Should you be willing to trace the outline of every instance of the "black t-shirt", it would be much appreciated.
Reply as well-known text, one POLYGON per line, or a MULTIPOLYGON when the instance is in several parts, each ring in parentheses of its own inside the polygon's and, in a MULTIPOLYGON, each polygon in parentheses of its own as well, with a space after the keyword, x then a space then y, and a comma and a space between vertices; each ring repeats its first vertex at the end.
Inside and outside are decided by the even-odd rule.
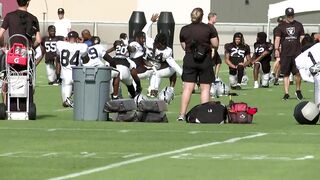
POLYGON ((280 37, 281 49, 281 54, 285 54, 287 56, 296 56, 300 54, 301 53, 301 49, 300 36, 304 35, 304 30, 303 25, 299 22, 294 20, 293 22, 284 22, 279 25, 279 28, 276 29, 275 35, 280 37))
MULTIPOLYGON (((27 37, 30 43, 32 42, 32 38, 36 33, 40 31, 39 28, 39 23, 37 18, 29 12, 20 10, 16 10, 7 14, 4 19, 1 27, 6 30, 9 29, 9 36, 11 36, 15 34, 19 34, 23 35, 27 37)), ((10 44, 17 42, 19 43, 23 43, 26 41, 20 38, 12 38, 10 44)))
POLYGON ((217 37, 217 32, 213 32, 215 31, 208 25, 201 22, 202 23, 198 23, 194 24, 194 23, 187 25, 183 27, 182 28, 180 32, 180 42, 185 42, 186 46, 185 50, 187 51, 185 52, 189 52, 193 51, 191 50, 192 42, 196 42, 195 41, 200 45, 208 48, 208 53, 212 53, 211 52, 210 44, 211 45, 210 39, 213 38, 217 37))

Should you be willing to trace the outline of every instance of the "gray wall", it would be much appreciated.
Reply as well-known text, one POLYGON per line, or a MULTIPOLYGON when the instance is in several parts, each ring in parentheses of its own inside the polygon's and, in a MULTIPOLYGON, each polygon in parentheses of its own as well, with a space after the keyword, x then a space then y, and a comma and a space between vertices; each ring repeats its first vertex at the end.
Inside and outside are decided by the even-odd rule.
MULTIPOLYGON (((245 23, 266 23, 267 19, 268 5, 274 3, 280 2, 284 0, 247 0, 250 4, 246 5, 246 0, 215 0, 211 0, 211 10, 217 12, 218 16, 218 21, 221 22, 245 23)), ((297 15, 295 18, 303 23, 313 23, 311 24, 319 23, 320 11, 315 13, 310 13, 303 15, 297 15)), ((272 21, 275 22, 275 19, 272 21)))

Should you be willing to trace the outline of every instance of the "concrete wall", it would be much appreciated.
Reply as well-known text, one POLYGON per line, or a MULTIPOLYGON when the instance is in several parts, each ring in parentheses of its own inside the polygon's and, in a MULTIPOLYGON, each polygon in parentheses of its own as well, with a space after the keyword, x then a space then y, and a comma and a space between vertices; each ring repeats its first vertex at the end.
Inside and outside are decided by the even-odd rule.
POLYGON ((123 23, 128 22, 132 12, 137 10, 146 12, 145 13, 148 18, 154 13, 165 11, 171 11, 173 14, 177 23, 186 23, 190 22, 190 14, 191 10, 195 7, 202 7, 207 15, 210 9, 210 0, 187 0, 183 1, 161 0, 115 0, 32 0, 29 7, 29 11, 38 17, 39 20, 43 20, 44 12, 46 16, 46 20, 50 21, 54 20, 58 18, 57 13, 57 9, 60 7, 64 8, 66 13, 64 16, 72 21, 100 21, 114 23, 123 23))

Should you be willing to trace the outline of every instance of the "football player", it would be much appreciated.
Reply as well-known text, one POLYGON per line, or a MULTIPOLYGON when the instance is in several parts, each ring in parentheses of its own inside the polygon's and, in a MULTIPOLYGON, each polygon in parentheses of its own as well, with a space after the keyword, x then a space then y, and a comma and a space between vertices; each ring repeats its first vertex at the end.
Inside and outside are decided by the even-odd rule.
POLYGON ((254 81, 254 88, 259 88, 260 84, 263 87, 268 87, 269 85, 270 71, 271 67, 270 63, 271 59, 271 55, 273 50, 273 46, 272 44, 267 42, 267 34, 264 32, 261 32, 257 33, 257 38, 255 43, 254 44, 254 53, 252 59, 252 63, 254 67, 253 73, 254 81), (261 81, 259 84, 258 79, 259 73, 261 73, 261 81))
POLYGON ((138 72, 137 71, 135 62, 130 59, 129 56, 128 38, 126 33, 121 33, 120 36, 120 40, 116 40, 113 45, 113 47, 107 50, 107 54, 113 51, 115 51, 115 55, 113 59, 113 61, 116 67, 120 72, 120 78, 125 85, 127 86, 131 97, 134 97, 136 93, 137 94, 141 93, 142 89, 140 79, 138 76, 138 72), (137 92, 133 93, 131 85, 132 83, 132 77, 136 85, 136 91, 137 92))
MULTIPOLYGON (((89 58, 87 63, 85 60, 83 66, 96 67, 101 67, 110 66, 114 68, 116 68, 112 60, 111 56, 107 53, 106 54, 106 49, 100 44, 101 40, 98 36, 91 36, 90 42, 92 42, 90 47, 89 45, 88 50, 88 56, 89 58)), ((112 94, 111 98, 113 99, 117 99, 119 86, 120 77, 118 71, 112 70, 111 73, 112 83, 110 83, 110 92, 112 92, 112 94)))
MULTIPOLYGON (((120 80, 127 86, 129 94, 133 99, 136 95, 136 91, 133 84, 133 80, 131 74, 132 71, 135 71, 135 65, 131 65, 133 64, 128 62, 131 60, 128 58, 129 53, 128 48, 128 44, 126 44, 126 41, 124 41, 120 39, 121 40, 116 40, 113 44, 113 48, 115 51, 115 56, 113 57, 113 61, 117 69, 120 73, 120 80)), ((140 81, 139 79, 139 84, 137 84, 137 94, 141 92, 141 86, 140 81), (139 90, 140 88, 140 92, 138 92, 139 90)))
POLYGON ((302 53, 295 59, 295 63, 298 70, 303 80, 309 82, 314 82, 314 93, 315 103, 319 108, 320 110, 320 43, 317 43, 310 48, 306 50, 302 53))
POLYGON ((181 77, 182 73, 182 69, 176 62, 172 56, 172 50, 167 44, 167 37, 164 33, 160 33, 155 37, 154 44, 154 50, 152 59, 153 63, 157 63, 158 67, 154 74, 151 76, 150 85, 149 90, 150 88, 150 96, 157 96, 161 81, 161 78, 170 78, 170 87, 174 87, 176 82, 176 73, 178 73, 181 77))
MULTIPOLYGON (((61 36, 56 36, 56 30, 55 26, 51 25, 49 26, 48 27, 48 36, 43 37, 42 39, 41 46, 44 50, 45 54, 45 60, 47 76, 49 82, 47 83, 50 85, 59 85, 61 82, 60 78, 60 74, 56 72, 56 67, 58 63, 57 49, 56 45, 57 41, 63 41, 65 37, 61 36)), ((39 60, 38 63, 40 62, 39 60)))
POLYGON ((140 31, 138 32, 136 32, 134 38, 135 40, 129 44, 128 48, 130 55, 130 59, 134 61, 136 65, 136 68, 139 79, 146 79, 151 77, 151 76, 154 72, 152 68, 152 65, 146 63, 146 58, 147 50, 145 46, 146 37, 144 32, 140 31))
POLYGON ((157 35, 155 39, 152 38, 147 35, 150 28, 153 23, 156 22, 159 16, 158 14, 153 14, 150 20, 144 27, 142 31, 146 34, 146 38, 147 58, 147 62, 152 68, 154 72, 151 74, 149 87, 148 90, 148 95, 155 98, 158 94, 158 90, 161 82, 161 78, 170 78, 170 86, 174 88, 176 81, 176 71, 181 77, 182 71, 181 67, 175 62, 172 56, 172 49, 167 45, 168 40, 165 34, 161 33, 157 35))
POLYGON ((234 34, 233 38, 233 42, 225 44, 225 61, 226 63, 229 67, 229 79, 230 87, 233 89, 237 89, 237 90, 241 89, 241 83, 244 75, 245 67, 249 64, 251 60, 250 51, 250 47, 244 42, 244 38, 242 33, 238 32, 234 34), (246 59, 248 61, 245 61, 245 57, 246 59))
POLYGON ((79 66, 83 64, 81 59, 85 59, 87 58, 84 58, 88 56, 87 51, 88 47, 86 44, 82 43, 78 43, 79 38, 79 34, 75 31, 70 31, 67 36, 67 41, 58 41, 57 44, 57 53, 59 56, 59 62, 58 73, 60 70, 62 79, 61 94, 64 108, 65 107, 73 107, 70 103, 69 104, 72 93, 73 84, 72 71, 72 67, 75 66, 79 66))

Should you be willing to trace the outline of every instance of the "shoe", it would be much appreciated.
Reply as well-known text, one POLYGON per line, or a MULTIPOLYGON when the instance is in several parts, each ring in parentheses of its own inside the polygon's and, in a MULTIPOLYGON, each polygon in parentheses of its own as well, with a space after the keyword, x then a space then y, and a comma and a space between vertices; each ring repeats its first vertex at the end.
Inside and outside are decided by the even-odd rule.
POLYGON ((235 87, 236 90, 241 90, 241 85, 242 84, 238 83, 237 84, 235 87))
POLYGON ((179 114, 178 119, 177 117, 177 121, 185 121, 186 118, 184 114, 179 114))
POLYGON ((279 79, 277 78, 275 78, 274 85, 277 86, 279 85, 279 79))
POLYGON ((57 86, 61 85, 61 80, 59 79, 55 79, 57 80, 53 81, 51 85, 53 85, 57 86))
POLYGON ((54 81, 52 82, 48 82, 48 85, 53 85, 54 81))
POLYGON ((302 96, 301 90, 297 90, 295 93, 296 96, 298 100, 302 100, 303 98, 303 94, 302 96))
POLYGON ((111 100, 115 100, 119 99, 119 96, 117 96, 111 95, 111 100))
POLYGON ((259 84, 258 81, 255 81, 254 84, 254 88, 259 88, 259 84))
POLYGON ((218 82, 221 82, 220 76, 219 78, 218 76, 215 80, 216 84, 218 82))
POLYGON ((73 108, 74 104, 72 99, 69 97, 67 97, 66 101, 65 101, 68 106, 69 107, 73 108))
POLYGON ((288 95, 290 94, 285 94, 282 99, 283 100, 288 100, 290 96, 288 95))

